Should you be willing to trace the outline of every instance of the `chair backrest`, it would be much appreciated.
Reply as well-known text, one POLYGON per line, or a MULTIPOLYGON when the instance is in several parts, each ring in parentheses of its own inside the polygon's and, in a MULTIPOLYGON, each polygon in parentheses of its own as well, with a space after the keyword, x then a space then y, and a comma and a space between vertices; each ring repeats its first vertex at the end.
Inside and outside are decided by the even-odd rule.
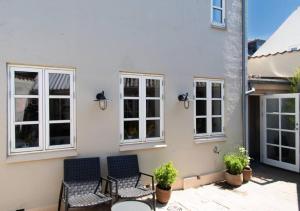
POLYGON ((89 181, 94 181, 99 180, 101 175, 100 166, 100 159, 99 157, 95 157, 93 158, 86 158, 68 159, 64 160, 64 181, 70 182, 89 181))
POLYGON ((124 178, 128 177, 137 176, 139 175, 139 167, 137 155, 123 155, 121 156, 111 156, 107 157, 108 173, 108 175, 113 177, 116 178, 124 178))

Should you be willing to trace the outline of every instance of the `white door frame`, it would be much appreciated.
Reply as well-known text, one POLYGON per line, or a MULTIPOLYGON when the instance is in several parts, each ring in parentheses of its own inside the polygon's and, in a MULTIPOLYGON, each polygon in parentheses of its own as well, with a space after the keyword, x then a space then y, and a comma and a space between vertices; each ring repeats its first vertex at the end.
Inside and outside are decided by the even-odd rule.
POLYGON ((260 144, 261 142, 261 161, 266 164, 274 166, 292 171, 299 172, 299 94, 271 94, 273 95, 269 95, 261 96, 261 120, 260 118, 261 125, 260 140, 261 138, 260 144), (283 114, 291 115, 295 114, 295 147, 288 147, 284 146, 284 148, 288 148, 295 149, 295 164, 291 164, 284 162, 281 161, 282 156, 281 155, 281 150, 282 146, 281 141, 281 132, 284 131, 281 127, 281 114, 282 116, 281 107, 281 99, 285 99, 283 98, 295 98, 295 113, 285 113, 283 114), (273 113, 279 115, 279 141, 278 145, 279 147, 279 161, 267 158, 267 139, 266 134, 267 136, 266 117, 266 99, 279 99, 279 112, 273 113))

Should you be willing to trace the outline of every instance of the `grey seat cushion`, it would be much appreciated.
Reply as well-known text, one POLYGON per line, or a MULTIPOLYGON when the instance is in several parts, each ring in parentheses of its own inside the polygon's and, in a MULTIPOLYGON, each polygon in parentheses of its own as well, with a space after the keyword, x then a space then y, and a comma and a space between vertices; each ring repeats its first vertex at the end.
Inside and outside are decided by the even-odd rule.
POLYGON ((71 208, 72 207, 82 207, 93 206, 101 204, 109 201, 113 199, 112 198, 104 195, 102 194, 87 193, 87 194, 78 195, 74 195, 70 197, 68 201, 71 208))

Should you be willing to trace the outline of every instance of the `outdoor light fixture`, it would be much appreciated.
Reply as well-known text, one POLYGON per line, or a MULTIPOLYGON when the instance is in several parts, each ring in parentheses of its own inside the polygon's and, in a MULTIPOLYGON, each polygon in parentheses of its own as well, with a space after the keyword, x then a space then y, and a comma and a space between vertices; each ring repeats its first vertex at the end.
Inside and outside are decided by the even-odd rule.
POLYGON ((184 94, 182 94, 178 96, 178 99, 179 101, 184 103, 184 108, 187 109, 189 108, 190 102, 188 97, 188 93, 184 94))
POLYGON ((106 110, 107 108, 107 103, 108 99, 105 97, 104 92, 104 91, 101 92, 96 95, 96 100, 94 100, 99 102, 99 106, 101 110, 106 110))

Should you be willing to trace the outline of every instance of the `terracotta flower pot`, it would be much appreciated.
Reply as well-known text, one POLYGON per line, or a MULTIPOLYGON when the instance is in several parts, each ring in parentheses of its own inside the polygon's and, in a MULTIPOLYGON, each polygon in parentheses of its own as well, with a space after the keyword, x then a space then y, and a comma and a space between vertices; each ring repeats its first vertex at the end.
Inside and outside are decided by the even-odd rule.
POLYGON ((166 190, 160 189, 157 185, 156 188, 156 197, 157 199, 160 203, 165 204, 169 201, 171 194, 172 190, 170 189, 171 190, 166 190))
POLYGON ((252 169, 249 167, 245 167, 243 171, 243 181, 246 182, 250 181, 252 176, 252 169))
POLYGON ((243 181, 243 174, 233 175, 231 174, 226 171, 225 174, 225 178, 227 183, 233 186, 238 186, 242 185, 243 181))

